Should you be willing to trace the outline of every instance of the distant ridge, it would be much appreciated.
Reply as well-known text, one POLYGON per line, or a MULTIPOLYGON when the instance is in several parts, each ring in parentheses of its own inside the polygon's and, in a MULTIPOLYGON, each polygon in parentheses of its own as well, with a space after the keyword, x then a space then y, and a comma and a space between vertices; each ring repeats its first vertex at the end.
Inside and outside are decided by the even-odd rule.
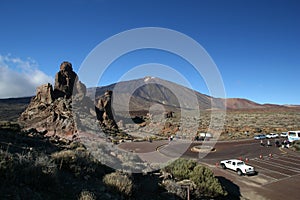
POLYGON ((30 101, 32 97, 32 96, 30 97, 20 97, 10 98, 0 99, 0 103, 8 103, 13 104, 17 103, 22 104, 28 104, 30 101))
MULTIPOLYGON (((241 98, 226 98, 228 99, 215 98, 198 92, 183 86, 177 84, 172 82, 153 77, 146 77, 144 78, 138 79, 111 84, 107 86, 100 87, 88 88, 87 94, 92 98, 98 98, 107 90, 114 90, 114 94, 117 99, 114 99, 116 102, 122 104, 125 98, 130 98, 130 108, 133 110, 139 110, 147 108, 154 103, 160 104, 170 108, 180 108, 177 97, 172 92, 174 89, 177 93, 177 96, 183 97, 185 100, 185 102, 192 102, 192 98, 196 96, 198 101, 199 108, 202 110, 208 110, 212 109, 225 108, 229 110, 242 110, 249 109, 247 110, 258 109, 277 109, 300 108, 300 106, 294 105, 260 104, 250 100, 241 98), (132 93, 133 88, 137 89, 132 93)), ((183 105, 184 108, 189 109, 193 109, 195 105, 194 102, 190 105, 183 105)))
MULTIPOLYGON (((146 77, 144 78, 138 79, 111 84, 107 86, 90 88, 87 89, 87 95, 93 99, 98 99, 103 95, 106 90, 114 90, 114 106, 121 110, 126 109, 124 106, 124 99, 130 98, 129 109, 132 111, 149 111, 149 107, 154 104, 158 104, 163 106, 167 109, 172 110, 181 109, 177 97, 173 94, 171 90, 176 90, 178 95, 185 98, 185 102, 193 102, 189 105, 183 105, 183 108, 188 109, 194 109, 197 105, 202 110, 208 110, 221 108, 225 108, 229 111, 244 111, 259 110, 266 111, 270 110, 274 112, 281 110, 292 110, 300 111, 300 105, 287 105, 265 104, 260 104, 247 99, 239 98, 226 98, 228 99, 214 98, 190 89, 172 82, 153 77, 146 77), (130 93, 134 88, 138 89, 131 95, 130 93), (193 100, 195 96, 198 101, 196 105, 193 100)), ((28 105, 32 97, 22 97, 18 98, 12 98, 0 99, 0 121, 16 121, 19 116, 25 109, 28 105)))
POLYGON ((0 99, 0 121, 16 121, 21 113, 25 110, 28 105, 29 104, 32 97, 22 97, 18 98, 14 98, 0 99))

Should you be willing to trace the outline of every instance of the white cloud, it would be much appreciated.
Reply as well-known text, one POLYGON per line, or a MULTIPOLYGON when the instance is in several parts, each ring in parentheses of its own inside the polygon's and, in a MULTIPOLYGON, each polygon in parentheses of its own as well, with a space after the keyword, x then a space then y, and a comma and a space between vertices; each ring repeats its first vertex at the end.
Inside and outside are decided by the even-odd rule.
POLYGON ((47 83, 52 83, 54 79, 38 69, 38 64, 33 60, 29 58, 23 60, 19 58, 15 58, 9 55, 5 56, 0 55, 0 98, 18 97, 33 96, 35 93, 37 86, 47 83))

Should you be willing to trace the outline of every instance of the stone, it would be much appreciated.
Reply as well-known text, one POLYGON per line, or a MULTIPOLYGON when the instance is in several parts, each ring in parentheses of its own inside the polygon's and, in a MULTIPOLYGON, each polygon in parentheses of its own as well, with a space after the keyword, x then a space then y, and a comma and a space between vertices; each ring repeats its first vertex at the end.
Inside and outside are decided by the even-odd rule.
POLYGON ((53 89, 51 84, 49 83, 42 85, 37 88, 36 95, 34 99, 34 101, 40 102, 46 104, 51 104, 53 101, 53 89))
POLYGON ((119 132, 118 127, 113 116, 113 110, 111 106, 112 91, 107 91, 104 95, 98 102, 97 107, 95 104, 90 98, 86 96, 86 87, 79 79, 77 75, 73 70, 71 63, 65 61, 60 66, 60 70, 56 75, 54 89, 50 83, 39 86, 35 97, 31 101, 27 108, 19 117, 19 122, 24 129, 28 129, 35 128, 36 130, 47 131, 47 136, 53 136, 61 138, 66 138, 72 140, 78 140, 78 134, 84 132, 99 134, 106 133, 102 135, 104 136, 108 134, 117 135, 119 132))
POLYGON ((67 99, 71 97, 75 88, 76 91, 78 79, 77 75, 73 70, 72 65, 70 62, 64 61, 60 66, 60 70, 57 74, 56 72, 55 80, 54 91, 54 95, 55 99, 57 99, 61 97, 67 98, 67 99))
POLYGON ((96 108, 97 106, 96 112, 97 110, 97 116, 102 126, 107 127, 111 129, 118 129, 118 127, 114 119, 113 112, 111 104, 112 98, 112 91, 108 90, 109 91, 106 91, 103 97, 99 99, 96 108))
POLYGON ((83 100, 83 99, 86 95, 86 90, 87 92, 86 86, 80 81, 76 81, 75 84, 76 88, 75 86, 73 92, 74 97, 78 100, 83 100))
POLYGON ((37 88, 36 96, 32 100, 26 109, 19 118, 20 124, 26 129, 35 128, 39 130, 46 130, 50 132, 54 135, 59 135, 64 137, 75 138, 74 135, 78 130, 78 125, 80 129, 92 129, 94 130, 99 129, 94 109, 95 106, 92 100, 86 96, 86 86, 78 80, 77 74, 73 71, 72 64, 68 62, 63 62, 60 66, 60 71, 56 74, 54 90, 51 84, 49 83, 42 85, 37 88))

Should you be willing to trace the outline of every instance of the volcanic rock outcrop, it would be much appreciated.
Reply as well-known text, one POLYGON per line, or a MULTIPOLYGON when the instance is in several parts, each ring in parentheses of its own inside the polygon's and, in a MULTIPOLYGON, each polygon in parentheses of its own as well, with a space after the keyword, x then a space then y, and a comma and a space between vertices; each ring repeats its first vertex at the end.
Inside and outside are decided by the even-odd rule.
POLYGON ((117 132, 117 127, 112 115, 111 102, 111 96, 112 92, 103 96, 106 98, 101 100, 99 108, 95 107, 94 103, 90 98, 86 96, 86 86, 79 81, 77 74, 73 71, 72 64, 68 62, 63 62, 60 66, 60 71, 56 74, 54 87, 49 83, 39 86, 35 97, 33 97, 28 107, 21 115, 19 119, 20 124, 26 129, 30 128, 34 128, 40 131, 46 131, 50 134, 61 136, 70 136, 74 137, 78 132, 94 131, 99 133, 99 124, 108 128, 114 128, 117 132))
POLYGON ((102 126, 103 126, 110 129, 117 129, 118 127, 115 121, 113 116, 113 112, 111 104, 112 96, 112 91, 109 90, 105 92, 104 96, 99 99, 96 108, 97 114, 97 118, 100 122, 102 126))
POLYGON ((55 82, 53 94, 55 99, 59 98, 60 97, 64 97, 68 99, 71 98, 72 95, 75 96, 79 97, 80 101, 86 94, 86 89, 85 85, 80 82, 76 73, 73 71, 72 64, 68 62, 63 62, 60 66, 60 71, 56 74, 55 78, 55 82))

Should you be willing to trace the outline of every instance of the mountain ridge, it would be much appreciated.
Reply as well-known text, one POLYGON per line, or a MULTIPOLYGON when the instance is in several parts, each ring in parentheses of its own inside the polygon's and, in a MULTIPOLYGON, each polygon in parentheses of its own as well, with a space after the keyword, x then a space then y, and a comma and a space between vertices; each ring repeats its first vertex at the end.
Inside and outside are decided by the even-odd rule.
MULTIPOLYGON (((154 77, 139 78, 141 79, 128 80, 100 87, 93 87, 87 89, 87 95, 93 98, 97 98, 103 94, 107 90, 113 90, 116 98, 118 98, 116 104, 124 101, 120 100, 126 96, 131 95, 131 99, 130 103, 134 106, 131 106, 132 109, 140 109, 146 106, 149 106, 150 103, 157 103, 163 105, 167 107, 172 107, 177 108, 184 107, 188 109, 192 109, 191 106, 186 105, 180 106, 176 101, 174 95, 167 90, 169 86, 171 91, 176 90, 177 94, 182 98, 186 98, 186 102, 190 102, 189 96, 194 94, 197 99, 201 110, 218 109, 238 110, 257 109, 272 109, 296 108, 300 107, 300 106, 296 105, 290 106, 285 105, 269 104, 270 103, 263 104, 257 103, 248 99, 242 98, 217 98, 207 95, 186 87, 173 82, 154 77), (165 92, 167 93, 167 97, 161 94, 165 92), (134 92, 130 94, 131 91, 135 88, 134 92), (145 105, 141 102, 144 101, 145 105)), ((195 106, 195 101, 192 106, 195 106)))
MULTIPOLYGON (((220 98, 215 98, 175 83, 157 78, 153 77, 146 77, 138 79, 124 81, 104 86, 87 88, 87 95, 96 101, 104 94, 106 90, 114 90, 114 100, 116 100, 113 105, 118 110, 124 110, 128 109, 134 111, 149 111, 150 107, 156 104, 164 106, 166 110, 178 110, 182 108, 188 109, 192 109, 192 106, 196 106, 196 103, 200 102, 198 107, 202 110, 210 110, 213 108, 225 108, 230 111, 243 111, 259 110, 264 111, 269 110, 274 111, 283 110, 300 110, 300 105, 282 105, 266 103, 267 104, 260 104, 244 98, 228 98, 224 99, 220 98), (176 99, 170 90, 184 91, 185 92, 177 94, 182 96, 187 95, 192 95, 197 98, 198 102, 193 102, 192 105, 180 105, 177 98, 176 99), (123 99, 127 99, 129 99, 129 107, 125 108, 123 99), (138 90, 133 92, 133 96, 129 92, 137 88, 138 90), (211 106, 212 102, 214 106, 211 106), (165 92, 169 95, 164 94, 165 92), (169 85, 170 89, 168 90, 169 85)), ((12 98, 0 99, 0 119, 3 120, 13 121, 17 119, 18 115, 23 111, 29 103, 32 97, 21 97, 17 98, 12 98)), ((185 101, 189 102, 189 98, 185 101)))

